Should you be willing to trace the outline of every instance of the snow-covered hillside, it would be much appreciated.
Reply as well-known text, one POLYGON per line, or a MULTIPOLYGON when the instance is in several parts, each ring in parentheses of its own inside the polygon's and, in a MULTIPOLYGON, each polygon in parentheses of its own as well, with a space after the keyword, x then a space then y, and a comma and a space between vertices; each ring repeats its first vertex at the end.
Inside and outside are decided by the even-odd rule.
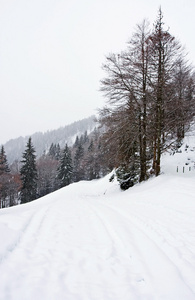
MULTIPOLYGON (((37 132, 31 135, 32 140, 35 148, 37 157, 40 157, 45 152, 47 153, 52 143, 57 145, 58 143, 62 149, 65 147, 66 143, 70 146, 74 143, 77 135, 80 136, 87 131, 88 134, 92 132, 97 125, 95 121, 95 116, 91 116, 84 119, 54 130, 51 130, 44 133, 42 132, 37 132)), ((18 160, 20 161, 22 157, 22 153, 24 152, 29 136, 24 137, 20 137, 15 139, 10 140, 4 145, 7 157, 9 163, 13 163, 14 160, 18 160)))
POLYGON ((0 300, 150 300, 195 300, 195 173, 194 169, 195 153, 195 136, 192 134, 187 136, 182 147, 182 152, 174 155, 166 154, 163 158, 163 175, 140 184, 124 192, 120 191, 116 182, 109 183, 109 176, 100 180, 76 183, 28 204, 0 210, 0 300), (183 174, 183 166, 187 167, 183 174))

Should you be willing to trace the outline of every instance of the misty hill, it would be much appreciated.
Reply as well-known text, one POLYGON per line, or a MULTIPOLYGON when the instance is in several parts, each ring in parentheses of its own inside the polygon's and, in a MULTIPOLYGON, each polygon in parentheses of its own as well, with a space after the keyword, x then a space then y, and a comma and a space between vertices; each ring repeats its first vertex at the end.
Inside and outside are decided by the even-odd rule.
MULTIPOLYGON (((62 149, 66 144, 71 145, 73 144, 77 135, 79 136, 85 132, 85 131, 90 132, 94 129, 96 125, 95 116, 90 116, 90 117, 77 121, 69 125, 59 128, 55 130, 50 130, 44 133, 40 132, 37 132, 31 135, 32 141, 35 148, 37 157, 41 156, 45 151, 47 152, 52 143, 55 144, 59 144, 62 149)), ((27 141, 29 136, 24 137, 19 137, 15 139, 12 139, 4 145, 8 161, 11 163, 18 158, 20 160, 25 149, 27 141)))

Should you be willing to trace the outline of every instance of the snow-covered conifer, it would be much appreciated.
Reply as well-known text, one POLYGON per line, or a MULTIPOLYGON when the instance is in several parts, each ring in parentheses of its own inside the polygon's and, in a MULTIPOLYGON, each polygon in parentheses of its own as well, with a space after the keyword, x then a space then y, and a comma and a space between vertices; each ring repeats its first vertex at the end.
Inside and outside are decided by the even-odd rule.
POLYGON ((20 170, 20 172, 22 183, 21 193, 20 195, 21 203, 25 203, 33 200, 37 198, 37 176, 36 159, 35 150, 32 144, 31 138, 29 138, 26 148, 25 152, 23 154, 23 160, 21 161, 23 165, 20 170))
POLYGON ((57 171, 57 178, 59 181, 59 186, 62 187, 63 187, 70 184, 72 182, 72 178, 73 168, 71 154, 69 147, 68 148, 67 143, 65 147, 65 148, 62 153, 61 160, 60 158, 60 163, 59 167, 57 171))

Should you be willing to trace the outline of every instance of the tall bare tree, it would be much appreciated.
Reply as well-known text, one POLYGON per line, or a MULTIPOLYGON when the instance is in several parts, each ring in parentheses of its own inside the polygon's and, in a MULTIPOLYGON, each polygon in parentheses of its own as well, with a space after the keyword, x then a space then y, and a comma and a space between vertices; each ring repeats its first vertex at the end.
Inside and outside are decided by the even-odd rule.
POLYGON ((147 124, 147 119, 149 108, 148 72, 149 52, 148 42, 150 34, 148 22, 144 20, 142 24, 137 26, 136 32, 133 34, 132 38, 128 44, 128 49, 119 55, 111 54, 107 59, 107 63, 103 67, 109 77, 101 81, 101 89, 108 98, 108 103, 113 107, 101 110, 101 121, 108 129, 109 134, 105 134, 105 137, 108 136, 107 142, 111 141, 119 147, 115 148, 115 157, 118 156, 117 161, 129 164, 136 158, 132 154, 132 149, 134 149, 136 143, 138 146, 139 157, 140 175, 139 180, 141 181, 147 178, 147 124))
POLYGON ((169 131, 168 124, 169 126, 169 118, 167 117, 171 115, 170 109, 174 110, 173 101, 170 105, 170 100, 174 100, 170 96, 170 85, 173 79, 174 74, 174 70, 177 64, 178 60, 182 56, 181 49, 181 45, 168 31, 164 29, 163 17, 161 7, 158 12, 158 16, 155 25, 154 29, 149 39, 150 45, 150 62, 151 76, 150 81, 153 93, 153 104, 152 102, 154 116, 153 123, 153 168, 156 176, 160 174, 160 164, 161 156, 165 143, 166 145, 165 134, 166 130, 169 131), (169 107, 168 113, 166 113, 167 107, 169 107))
POLYGON ((134 162, 139 174, 139 181, 145 180, 147 177, 148 162, 152 160, 152 169, 157 177, 160 173, 161 154, 169 145, 171 138, 178 138, 186 121, 186 115, 194 116, 194 112, 185 103, 192 104, 194 97, 194 80, 191 69, 187 67, 185 62, 182 68, 184 77, 180 71, 179 73, 180 62, 185 60, 181 45, 168 31, 164 29, 163 16, 160 7, 158 14, 153 30, 149 30, 148 22, 144 21, 142 24, 137 26, 136 30, 128 44, 127 50, 117 54, 111 54, 106 58, 106 62, 103 68, 107 75, 101 82, 101 91, 103 91, 107 99, 107 105, 104 109, 100 110, 100 122, 105 127, 105 131, 103 139, 108 151, 107 157, 111 157, 114 167, 127 165, 122 169, 126 169, 134 162), (179 85, 178 78, 182 79, 179 85), (179 93, 185 95, 181 97, 179 93))

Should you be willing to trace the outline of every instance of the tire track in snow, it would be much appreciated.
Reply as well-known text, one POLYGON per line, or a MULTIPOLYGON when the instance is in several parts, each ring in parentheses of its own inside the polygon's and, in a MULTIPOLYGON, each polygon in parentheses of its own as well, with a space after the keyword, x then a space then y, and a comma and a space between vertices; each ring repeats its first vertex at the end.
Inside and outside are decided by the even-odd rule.
MULTIPOLYGON (((44 299, 51 300, 56 299, 61 300, 58 294, 61 273, 60 272, 63 268, 63 255, 64 247, 58 251, 58 250, 63 244, 57 245, 57 238, 62 237, 64 232, 59 228, 62 224, 59 220, 58 216, 61 214, 61 210, 58 206, 60 200, 45 206, 42 206, 41 209, 35 212, 33 208, 27 223, 19 239, 12 252, 7 255, 6 260, 0 265, 0 272, 3 276, 0 281, 0 300, 17 300, 44 299), (17 290, 17 297, 13 292, 17 290)), ((66 290, 65 285, 63 281, 60 287, 62 292, 66 290)), ((69 291, 64 292, 68 300, 69 291)))
MULTIPOLYGON (((13 207, 13 210, 16 216, 16 217, 13 222, 22 222, 22 226, 18 228, 15 228, 15 223, 14 226, 11 230, 12 235, 15 235, 5 248, 4 248, 0 254, 0 264, 1 264, 7 260, 14 252, 20 245, 23 240, 28 234, 29 229, 34 226, 35 229, 38 233, 39 227, 43 221, 43 216, 45 216, 49 207, 53 205, 52 202, 48 202, 47 206, 45 206, 44 202, 44 200, 40 206, 40 201, 32 201, 31 203, 25 204, 21 206, 17 206, 13 207), (32 209, 30 210, 27 208, 32 205, 32 209), (19 209, 19 214, 17 217, 17 209, 19 209), (21 219, 25 218, 25 220, 24 221, 21 219)), ((7 215, 12 214, 12 209, 10 209, 7 213, 3 211, 1 211, 1 217, 6 216, 5 221, 1 218, 1 223, 3 226, 4 222, 7 224, 7 215)), ((8 226, 6 224, 4 228, 9 230, 9 224, 10 222, 8 220, 8 226)))
MULTIPOLYGON (((133 206, 133 212, 131 212, 131 217, 135 219, 136 224, 152 238, 165 253, 177 268, 186 283, 193 291, 195 294, 195 279, 193 275, 195 266, 195 245, 190 243, 190 232, 194 235, 193 227, 195 227, 195 221, 191 214, 189 215, 174 209, 170 209, 166 205, 164 208, 161 204, 160 211, 158 203, 156 208, 153 204, 153 210, 151 215, 151 207, 150 208, 150 214, 148 214, 148 209, 147 205, 142 203, 142 211, 139 206, 136 211, 136 205, 133 206), (151 219, 148 219, 152 215, 155 216, 151 219), (182 225, 180 224, 184 224, 184 230, 182 225)), ((127 214, 119 208, 117 208, 117 212, 121 213, 128 218, 127 214)), ((192 237, 191 241, 194 241, 194 236, 192 237)))
MULTIPOLYGON (((151 300, 151 298, 145 294, 144 298, 139 298, 140 291, 138 291, 137 283, 140 285, 144 284, 144 281, 139 272, 139 271, 134 268, 133 268, 134 260, 132 263, 131 252, 125 246, 123 242, 120 238, 112 229, 91 204, 84 199, 82 205, 85 205, 92 213, 92 218, 93 222, 90 229, 94 230, 93 234, 96 237, 95 248, 89 249, 88 256, 83 259, 83 275, 87 269, 88 271, 88 276, 93 273, 89 269, 89 267, 93 268, 95 267, 96 271, 97 281, 106 289, 107 293, 96 299, 106 299, 110 300, 123 298, 123 300, 136 299, 140 299, 151 300), (132 268, 135 272, 129 272, 132 268), (122 251, 123 253, 122 258, 121 255, 122 251), (124 256, 124 254, 126 248, 126 252, 124 256)), ((137 269, 139 264, 136 264, 137 269)), ((89 297, 88 299, 94 299, 89 297)), ((89 278, 87 279, 90 282, 89 278)))
POLYGON ((149 281, 148 274, 148 269, 144 268, 142 262, 137 254, 138 248, 134 246, 134 239, 131 232, 127 231, 127 225, 122 218, 119 219, 119 214, 116 218, 116 212, 113 210, 111 214, 110 208, 108 213, 105 214, 105 210, 101 208, 99 209, 96 207, 100 204, 97 202, 92 205, 92 202, 88 201, 88 204, 94 212, 96 216, 100 221, 112 243, 113 250, 110 254, 109 260, 116 261, 116 269, 122 269, 123 277, 123 283, 125 278, 125 282, 126 287, 128 286, 127 290, 134 290, 134 295, 133 299, 145 299, 152 300, 152 287, 149 281), (111 215, 113 219, 109 220, 111 215), (112 215, 114 211, 114 216, 112 215))
MULTIPOLYGON (((27 220, 21 230, 19 231, 20 233, 15 240, 14 243, 10 244, 5 250, 4 252, 0 257, 0 264, 4 262, 7 258, 8 259, 11 254, 13 254, 14 250, 18 248, 24 237, 29 230, 29 229, 34 221, 35 218, 37 221, 37 215, 41 213, 37 212, 33 212, 27 219, 27 220)), ((41 218, 42 220, 42 215, 41 218)))
MULTIPOLYGON (((170 248, 163 247, 163 244, 160 244, 158 240, 158 234, 154 228, 148 228, 147 223, 139 216, 132 213, 130 216, 118 209, 113 208, 113 206, 107 205, 102 200, 100 205, 98 202, 99 211, 102 215, 102 207, 107 208, 108 212, 107 217, 111 216, 110 215, 110 211, 114 211, 116 215, 116 220, 111 222, 112 225, 118 222, 118 215, 121 215, 122 217, 121 221, 123 229, 117 234, 122 236, 126 229, 129 222, 129 228, 131 228, 124 238, 128 239, 128 235, 134 238, 133 244, 137 246, 137 252, 139 252, 141 258, 146 269, 146 273, 147 275, 149 272, 151 279, 156 283, 152 286, 157 287, 162 292, 159 294, 163 294, 163 290, 160 286, 160 281, 162 284, 162 286, 170 286, 169 295, 169 299, 195 299, 195 293, 191 283, 187 280, 189 269, 186 270, 186 276, 183 275, 181 271, 178 267, 178 261, 172 260, 173 256, 172 249, 170 248), (178 286, 182 286, 184 281, 186 285, 185 294, 178 292, 178 286), (164 267, 161 270, 162 273, 159 277, 157 266, 164 267), (171 276, 172 281, 175 287, 171 287, 169 282, 171 276), (124 223, 124 217, 128 221, 124 223), (179 284, 176 286, 174 282, 175 281, 179 284), (168 281, 164 279, 164 278, 168 278, 168 281), (149 264, 150 261, 153 264, 149 264), (166 284, 164 285, 165 280, 166 284)), ((189 278, 193 278, 193 274, 189 274, 189 278)), ((97 202, 96 204, 96 210, 97 208, 97 202)), ((116 232, 118 230, 115 228, 116 232)), ((106 217, 103 219, 106 220, 106 217)))

